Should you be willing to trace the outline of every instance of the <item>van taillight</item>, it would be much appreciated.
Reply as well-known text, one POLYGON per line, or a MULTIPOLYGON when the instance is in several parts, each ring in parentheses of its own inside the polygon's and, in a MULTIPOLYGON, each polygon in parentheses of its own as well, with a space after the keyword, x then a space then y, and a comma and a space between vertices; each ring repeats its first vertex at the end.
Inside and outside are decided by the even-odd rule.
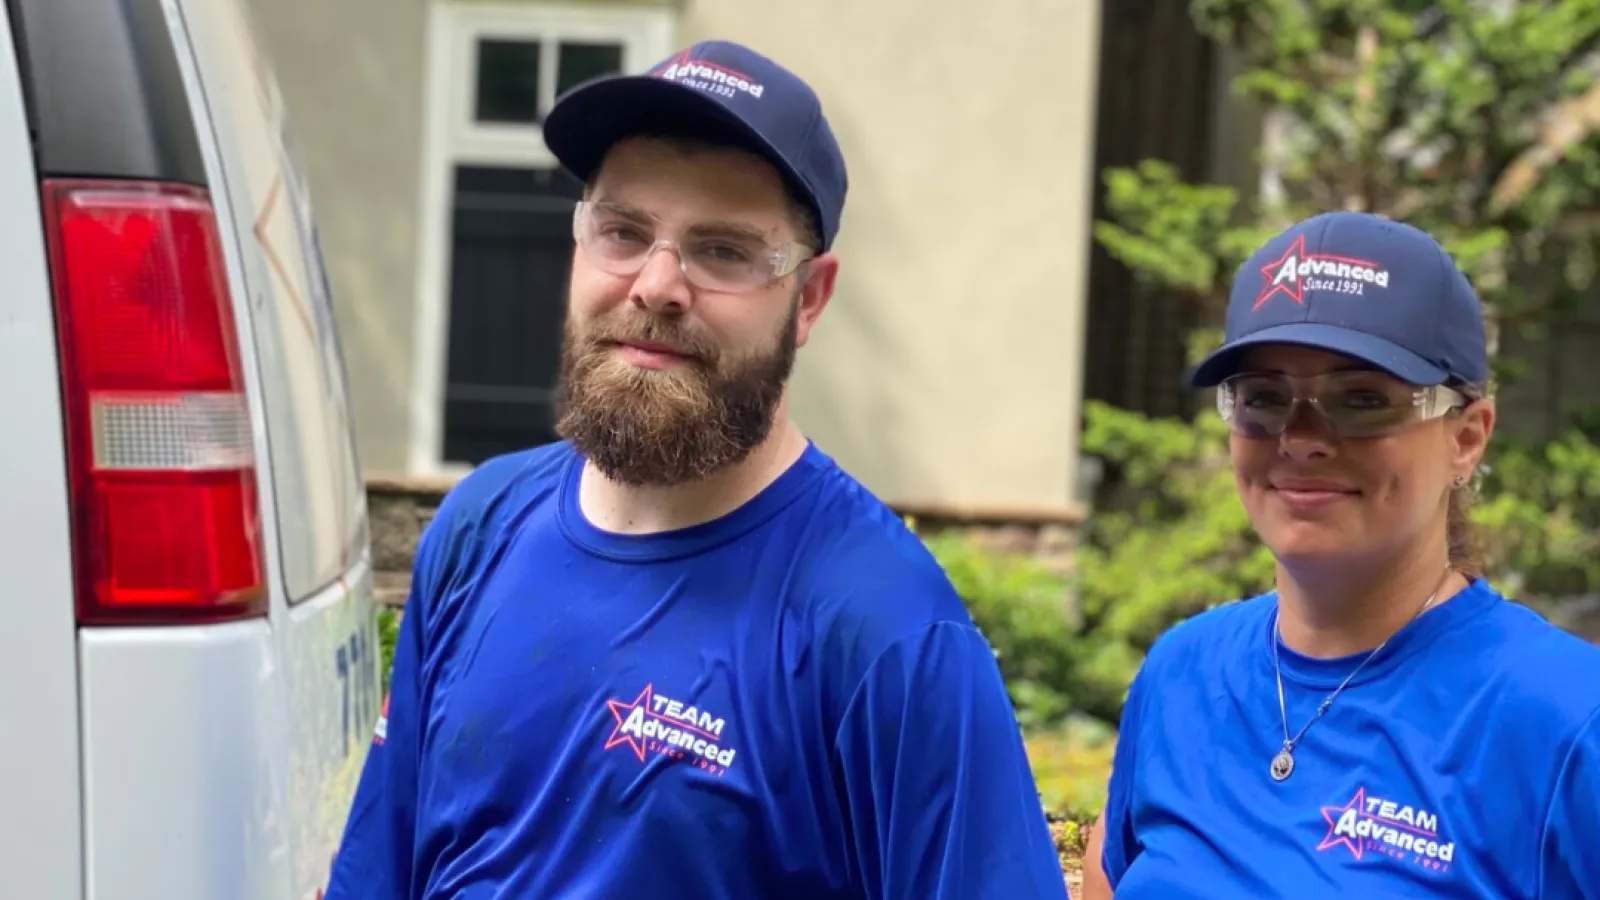
POLYGON ((214 621, 260 615, 266 606, 252 428, 216 218, 206 191, 184 186, 134 182, 46 181, 43 196, 57 314, 73 514, 79 621, 86 624, 214 621))

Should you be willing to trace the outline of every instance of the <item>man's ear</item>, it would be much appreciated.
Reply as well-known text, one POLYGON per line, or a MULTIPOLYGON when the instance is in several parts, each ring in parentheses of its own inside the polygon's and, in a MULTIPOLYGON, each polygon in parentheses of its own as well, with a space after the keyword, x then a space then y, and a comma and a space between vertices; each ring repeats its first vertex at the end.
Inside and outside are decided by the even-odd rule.
POLYGON ((823 254, 808 261, 798 274, 804 278, 800 290, 796 316, 797 324, 796 346, 803 346, 807 343, 811 329, 826 307, 832 297, 838 271, 838 258, 832 252, 823 254))

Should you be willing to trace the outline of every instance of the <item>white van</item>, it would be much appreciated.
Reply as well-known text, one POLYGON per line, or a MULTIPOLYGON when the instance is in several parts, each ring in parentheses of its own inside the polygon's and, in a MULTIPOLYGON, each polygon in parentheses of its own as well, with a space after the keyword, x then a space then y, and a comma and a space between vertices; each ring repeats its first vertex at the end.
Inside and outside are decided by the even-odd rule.
POLYGON ((0 491, 0 897, 48 900, 300 900, 321 894, 377 714, 380 692, 364 491, 355 455, 341 356, 305 188, 286 152, 279 95, 238 0, 7 0, 0 21, 0 491))

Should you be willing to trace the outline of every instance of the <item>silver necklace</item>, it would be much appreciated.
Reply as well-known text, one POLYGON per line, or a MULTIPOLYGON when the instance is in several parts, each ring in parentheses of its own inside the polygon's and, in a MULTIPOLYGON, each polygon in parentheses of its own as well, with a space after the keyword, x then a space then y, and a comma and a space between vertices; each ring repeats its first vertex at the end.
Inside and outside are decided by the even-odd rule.
MULTIPOLYGON (((1369 653, 1355 669, 1321 702, 1313 715, 1292 738, 1289 733, 1278 645, 1281 639, 1277 609, 1275 607, 1273 620, 1272 647, 1278 699, 1284 734, 1284 744, 1271 760, 1269 772, 1274 781, 1282 782, 1288 779, 1295 768, 1294 751, 1311 725, 1325 714, 1336 698, 1363 668, 1377 655, 1381 652, 1394 635, 1388 637, 1369 653)), ((1449 573, 1447 569, 1438 586, 1407 623, 1407 627, 1430 608, 1449 573)))

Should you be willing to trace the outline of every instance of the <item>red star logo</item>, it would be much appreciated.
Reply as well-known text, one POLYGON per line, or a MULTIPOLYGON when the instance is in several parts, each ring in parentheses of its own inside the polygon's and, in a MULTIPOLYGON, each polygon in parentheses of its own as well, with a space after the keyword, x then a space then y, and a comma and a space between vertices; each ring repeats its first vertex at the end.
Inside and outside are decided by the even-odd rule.
POLYGON ((690 48, 685 48, 661 63, 651 72, 652 75, 659 76, 663 76, 668 70, 677 65, 681 65, 691 61, 690 52, 690 48))
POLYGON ((622 729, 632 711, 642 706, 648 714, 654 684, 648 684, 633 702, 627 703, 616 700, 607 700, 607 706, 616 722, 612 732, 603 749, 609 750, 616 746, 625 744, 631 747, 640 761, 644 761, 646 752, 643 738, 621 733, 622 729))
POLYGON ((1330 806, 1321 808, 1321 813, 1329 827, 1325 837, 1316 849, 1321 852, 1340 844, 1346 845, 1356 860, 1362 860, 1363 850, 1359 838, 1345 835, 1335 836, 1335 831, 1341 816, 1353 809, 1360 815, 1365 805, 1365 788, 1361 787, 1345 806, 1330 806))
POLYGON ((1281 292, 1298 304, 1303 305, 1303 284, 1299 270, 1300 265, 1309 261, 1324 261, 1368 268, 1378 268, 1374 262, 1324 253, 1306 254, 1305 239, 1302 234, 1294 240, 1279 258, 1259 267, 1265 282, 1265 286, 1252 307, 1252 311, 1261 309, 1274 295, 1281 292), (1293 267, 1285 272, 1285 265, 1293 267))

